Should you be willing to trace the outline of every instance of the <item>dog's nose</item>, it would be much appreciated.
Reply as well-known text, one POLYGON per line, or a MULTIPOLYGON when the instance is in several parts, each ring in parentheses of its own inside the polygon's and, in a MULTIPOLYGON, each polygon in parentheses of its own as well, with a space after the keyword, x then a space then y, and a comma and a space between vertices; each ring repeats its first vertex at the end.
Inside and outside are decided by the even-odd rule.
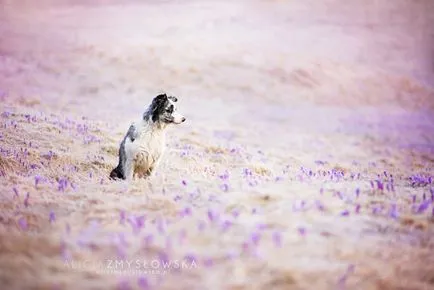
POLYGON ((184 117, 182 117, 182 122, 185 122, 186 118, 184 117))

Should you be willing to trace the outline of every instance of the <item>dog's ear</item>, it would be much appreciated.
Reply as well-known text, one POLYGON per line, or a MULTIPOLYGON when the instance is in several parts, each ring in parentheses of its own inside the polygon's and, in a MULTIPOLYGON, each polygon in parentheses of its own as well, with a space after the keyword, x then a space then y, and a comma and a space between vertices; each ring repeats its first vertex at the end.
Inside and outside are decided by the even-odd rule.
POLYGON ((153 100, 153 102, 163 102, 167 100, 168 98, 167 94, 160 94, 156 96, 153 100))
POLYGON ((160 94, 155 97, 152 102, 152 110, 151 108, 152 116, 152 121, 155 122, 158 120, 158 117, 164 110, 165 105, 168 99, 168 96, 165 94, 160 94))
POLYGON ((176 102, 179 100, 177 98, 173 96, 170 96, 168 97, 171 101, 176 102))

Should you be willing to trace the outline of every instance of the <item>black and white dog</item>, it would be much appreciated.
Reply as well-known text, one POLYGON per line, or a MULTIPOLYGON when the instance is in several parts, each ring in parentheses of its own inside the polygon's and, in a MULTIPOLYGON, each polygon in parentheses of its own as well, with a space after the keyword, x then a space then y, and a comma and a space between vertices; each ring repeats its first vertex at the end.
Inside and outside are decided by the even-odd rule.
POLYGON ((119 153, 119 162, 116 168, 111 171, 110 178, 115 179, 124 179, 131 180, 136 176, 139 178, 145 178, 151 175, 158 165, 165 150, 165 128, 170 124, 179 124, 185 121, 185 117, 176 112, 175 101, 176 103, 178 98, 164 94, 160 94, 155 97, 152 102, 139 121, 132 123, 127 133, 120 144, 119 153))

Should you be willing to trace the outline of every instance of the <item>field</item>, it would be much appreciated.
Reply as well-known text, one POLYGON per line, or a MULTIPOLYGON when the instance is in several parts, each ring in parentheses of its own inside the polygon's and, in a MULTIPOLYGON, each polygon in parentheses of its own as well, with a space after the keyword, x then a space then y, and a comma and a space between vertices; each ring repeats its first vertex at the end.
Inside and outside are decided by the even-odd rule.
POLYGON ((0 1, 0 283, 2 289, 379 289, 434 289, 434 2, 430 0, 302 1, 285 0, 127 1, 0 1), (109 171, 116 165, 119 145, 130 123, 142 114, 154 96, 163 91, 178 97, 178 107, 188 121, 169 129, 166 155, 153 178, 129 182, 108 180, 109 171))

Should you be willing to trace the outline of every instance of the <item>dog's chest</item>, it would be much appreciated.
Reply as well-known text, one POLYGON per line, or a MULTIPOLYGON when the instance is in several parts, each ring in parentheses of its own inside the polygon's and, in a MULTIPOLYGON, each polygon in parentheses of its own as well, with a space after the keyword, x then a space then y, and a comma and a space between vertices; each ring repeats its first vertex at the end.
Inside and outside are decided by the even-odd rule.
POLYGON ((142 127, 140 126, 137 131, 138 134, 136 135, 134 140, 130 140, 125 144, 126 146, 127 155, 130 155, 134 163, 134 167, 143 171, 145 171, 153 167, 155 163, 159 160, 164 152, 165 146, 165 134, 160 130, 149 130, 149 127, 142 127))
POLYGON ((146 132, 141 132, 141 133, 135 141, 136 143, 137 141, 136 147, 137 145, 137 152, 141 152, 145 153, 145 152, 151 156, 155 159, 158 159, 162 154, 164 150, 165 144, 165 135, 161 132, 154 132, 144 131, 146 132))

